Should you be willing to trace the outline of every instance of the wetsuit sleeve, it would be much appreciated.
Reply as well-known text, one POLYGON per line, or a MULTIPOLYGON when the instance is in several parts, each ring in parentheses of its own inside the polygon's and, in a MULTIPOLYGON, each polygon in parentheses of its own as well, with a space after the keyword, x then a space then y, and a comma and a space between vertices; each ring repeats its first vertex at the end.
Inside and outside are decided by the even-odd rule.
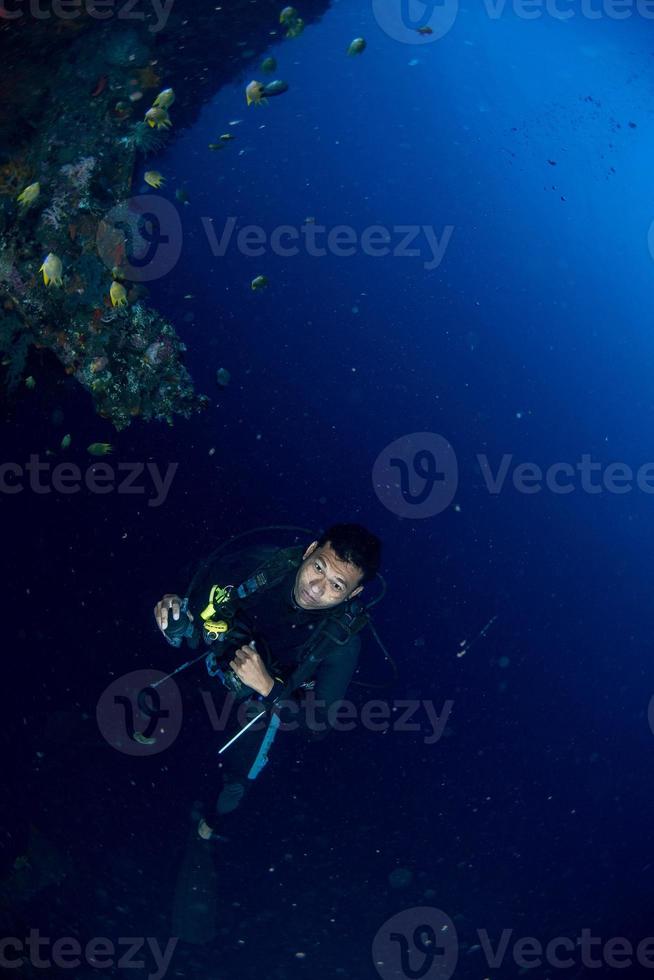
POLYGON ((322 660, 315 674, 315 687, 297 708, 290 708, 281 702, 280 717, 282 722, 290 724, 295 723, 313 739, 319 739, 327 734, 330 728, 329 715, 330 708, 344 697, 357 665, 361 642, 359 636, 353 636, 346 645, 336 648, 322 660))
POLYGON ((330 706, 344 697, 357 665, 361 642, 359 636, 352 636, 346 645, 335 650, 333 654, 328 655, 320 664, 315 677, 316 682, 314 692, 317 704, 324 703, 326 713, 330 706))

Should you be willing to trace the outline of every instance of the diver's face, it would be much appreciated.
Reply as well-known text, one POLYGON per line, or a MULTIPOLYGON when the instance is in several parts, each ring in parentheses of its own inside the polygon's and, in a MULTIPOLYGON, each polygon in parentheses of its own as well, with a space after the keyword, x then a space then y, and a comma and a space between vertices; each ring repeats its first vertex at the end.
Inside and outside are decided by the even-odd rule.
POLYGON ((311 610, 327 609, 338 605, 360 593, 362 589, 361 585, 362 571, 358 566, 344 561, 337 556, 329 542, 319 547, 317 542, 313 542, 303 556, 303 562, 298 570, 294 586, 294 597, 296 602, 302 609, 311 610))

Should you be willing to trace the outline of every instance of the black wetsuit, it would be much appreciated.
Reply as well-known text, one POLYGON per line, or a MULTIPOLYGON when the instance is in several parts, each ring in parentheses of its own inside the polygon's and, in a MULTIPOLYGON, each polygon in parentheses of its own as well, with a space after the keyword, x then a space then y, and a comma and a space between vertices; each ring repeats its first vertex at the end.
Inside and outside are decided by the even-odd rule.
MULTIPOLYGON (((271 675, 276 678, 273 690, 264 699, 246 687, 244 693, 252 696, 245 711, 257 714, 265 705, 269 710, 265 717, 237 740, 222 756, 223 787, 217 802, 218 825, 223 823, 222 817, 236 809, 253 777, 252 768, 259 755, 272 715, 272 707, 278 700, 294 670, 302 660, 307 644, 328 615, 332 617, 340 608, 324 611, 303 610, 294 600, 293 588, 297 572, 297 566, 290 569, 278 583, 255 593, 238 604, 239 622, 244 625, 248 637, 230 641, 228 633, 224 642, 215 642, 206 650, 221 655, 222 662, 226 667, 235 649, 253 639, 271 675)), ((343 698, 356 667, 360 648, 360 636, 352 635, 345 643, 324 648, 313 675, 312 708, 310 713, 298 708, 302 691, 292 692, 292 702, 277 708, 276 713, 282 723, 281 738, 286 726, 302 728, 313 738, 319 738, 329 729, 329 707, 343 698)), ((274 553, 273 549, 243 552, 229 563, 222 559, 206 566, 196 578, 190 593, 188 607, 194 618, 194 634, 192 640, 203 642, 201 613, 207 604, 212 584, 239 585, 261 566, 262 560, 274 553)), ((224 742, 241 727, 232 710, 228 730, 222 733, 224 742)))

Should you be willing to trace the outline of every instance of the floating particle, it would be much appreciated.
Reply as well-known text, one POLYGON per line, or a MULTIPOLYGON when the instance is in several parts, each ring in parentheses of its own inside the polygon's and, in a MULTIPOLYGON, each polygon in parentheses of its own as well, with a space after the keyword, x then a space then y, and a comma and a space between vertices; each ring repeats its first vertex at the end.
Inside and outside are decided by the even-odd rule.
POLYGON ((409 886, 413 879, 413 873, 407 868, 400 867, 393 870, 388 877, 389 884, 394 888, 401 889, 409 886))

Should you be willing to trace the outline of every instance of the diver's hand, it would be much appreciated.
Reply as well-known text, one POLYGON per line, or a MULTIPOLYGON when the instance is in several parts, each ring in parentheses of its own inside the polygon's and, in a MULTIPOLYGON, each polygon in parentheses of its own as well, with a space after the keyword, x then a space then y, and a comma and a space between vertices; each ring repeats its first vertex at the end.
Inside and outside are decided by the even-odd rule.
MULTIPOLYGON (((166 594, 157 604, 154 609, 154 615, 158 627, 163 633, 167 628, 169 611, 172 611, 172 617, 175 622, 179 619, 182 600, 177 594, 166 594)), ((191 613, 187 612, 188 619, 192 621, 193 617, 191 613)))
POLYGON ((274 685, 274 680, 266 669, 260 656, 251 643, 236 650, 234 658, 229 665, 243 683, 265 697, 270 693, 274 685))

